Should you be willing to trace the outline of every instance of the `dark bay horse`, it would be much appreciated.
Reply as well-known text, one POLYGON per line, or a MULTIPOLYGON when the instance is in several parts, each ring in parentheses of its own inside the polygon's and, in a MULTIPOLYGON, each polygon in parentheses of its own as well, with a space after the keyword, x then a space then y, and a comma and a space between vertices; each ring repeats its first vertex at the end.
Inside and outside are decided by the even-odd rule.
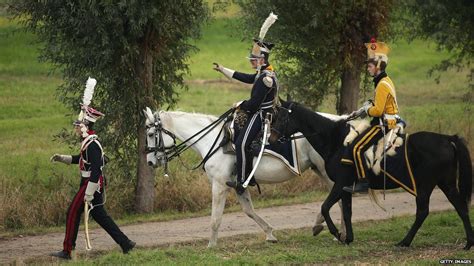
MULTIPOLYGON (((454 207, 462 220, 466 234, 467 242, 464 249, 468 250, 474 243, 474 236, 468 212, 471 198, 472 186, 472 166, 469 152, 463 140, 456 135, 452 136, 444 135, 431 132, 419 132, 411 134, 407 142, 407 153, 416 183, 416 218, 414 223, 403 240, 399 242, 397 246, 409 247, 418 230, 429 213, 429 199, 436 185, 440 188, 454 207)), ((304 107, 298 103, 287 102, 279 109, 274 121, 270 142, 275 141, 283 137, 288 137, 297 132, 301 132, 325 161, 326 173, 335 183, 330 193, 321 207, 321 212, 331 233, 342 242, 348 244, 353 241, 353 234, 351 220, 352 210, 352 195, 341 188, 349 186, 355 181, 356 177, 354 166, 341 164, 341 158, 344 150, 343 141, 349 131, 349 126, 344 118, 336 119, 330 119, 304 107), (332 221, 329 212, 330 208, 340 199, 342 199, 344 221, 346 226, 346 236, 342 236, 332 221)), ((313 234, 317 233, 313 227, 313 234)))

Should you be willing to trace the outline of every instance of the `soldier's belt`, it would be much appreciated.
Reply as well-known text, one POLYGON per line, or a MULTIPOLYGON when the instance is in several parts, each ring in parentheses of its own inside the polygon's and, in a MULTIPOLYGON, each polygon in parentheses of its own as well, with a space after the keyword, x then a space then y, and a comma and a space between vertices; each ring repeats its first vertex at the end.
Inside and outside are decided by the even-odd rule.
POLYGON ((81 171, 81 177, 84 178, 89 178, 91 175, 91 171, 81 171))

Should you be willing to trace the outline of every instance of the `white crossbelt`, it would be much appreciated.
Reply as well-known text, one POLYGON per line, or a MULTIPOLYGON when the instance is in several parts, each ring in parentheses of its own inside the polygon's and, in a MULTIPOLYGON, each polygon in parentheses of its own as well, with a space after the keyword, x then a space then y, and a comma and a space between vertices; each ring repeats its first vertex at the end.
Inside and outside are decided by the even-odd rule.
POLYGON ((400 119, 400 116, 397 114, 393 115, 389 114, 384 114, 384 118, 387 119, 396 119, 394 120, 400 119))

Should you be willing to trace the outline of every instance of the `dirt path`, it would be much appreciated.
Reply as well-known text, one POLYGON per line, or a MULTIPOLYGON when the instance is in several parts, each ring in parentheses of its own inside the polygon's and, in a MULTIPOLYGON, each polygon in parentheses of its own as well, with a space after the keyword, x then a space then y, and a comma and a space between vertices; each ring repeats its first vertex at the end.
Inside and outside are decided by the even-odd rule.
MULTIPOLYGON (((197 240, 208 239, 210 232, 210 216, 164 222, 153 222, 124 226, 120 227, 132 240, 136 241, 139 247, 143 247, 197 240)), ((4 240, 0 240, 0 264, 9 263, 39 257, 43 257, 53 251, 62 249, 63 233, 52 233, 49 234, 4 240)), ((407 193, 388 193, 385 201, 381 200, 388 212, 381 210, 365 196, 355 197, 353 201, 353 222, 361 221, 387 219, 396 216, 411 215, 415 213, 415 198, 407 193)), ((257 213, 265 219, 277 229, 293 229, 313 226, 316 215, 320 211, 321 202, 258 209, 257 213)), ((242 212, 224 214, 219 235, 221 241, 227 241, 221 237, 253 233, 263 234, 262 230, 249 218, 242 212)), ((110 250, 118 247, 105 231, 100 228, 90 231, 93 250, 110 250)), ((436 189, 431 197, 430 210, 435 211, 450 210, 454 209, 447 200, 440 190, 436 189)), ((77 249, 79 253, 85 253, 83 231, 80 231, 77 242, 77 249)), ((331 209, 332 218, 339 223, 340 219, 339 207, 331 209)))

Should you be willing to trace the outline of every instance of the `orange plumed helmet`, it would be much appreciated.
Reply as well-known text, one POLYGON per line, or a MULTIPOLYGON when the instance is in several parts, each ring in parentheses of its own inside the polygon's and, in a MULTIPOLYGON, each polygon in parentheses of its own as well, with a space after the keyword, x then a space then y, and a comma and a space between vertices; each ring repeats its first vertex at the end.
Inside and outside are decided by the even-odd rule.
POLYGON ((366 49, 367 47, 367 62, 372 62, 376 63, 378 68, 380 67, 380 63, 384 61, 387 65, 388 63, 388 55, 390 51, 390 49, 386 43, 382 42, 376 42, 375 38, 372 38, 370 43, 365 43, 366 49))

